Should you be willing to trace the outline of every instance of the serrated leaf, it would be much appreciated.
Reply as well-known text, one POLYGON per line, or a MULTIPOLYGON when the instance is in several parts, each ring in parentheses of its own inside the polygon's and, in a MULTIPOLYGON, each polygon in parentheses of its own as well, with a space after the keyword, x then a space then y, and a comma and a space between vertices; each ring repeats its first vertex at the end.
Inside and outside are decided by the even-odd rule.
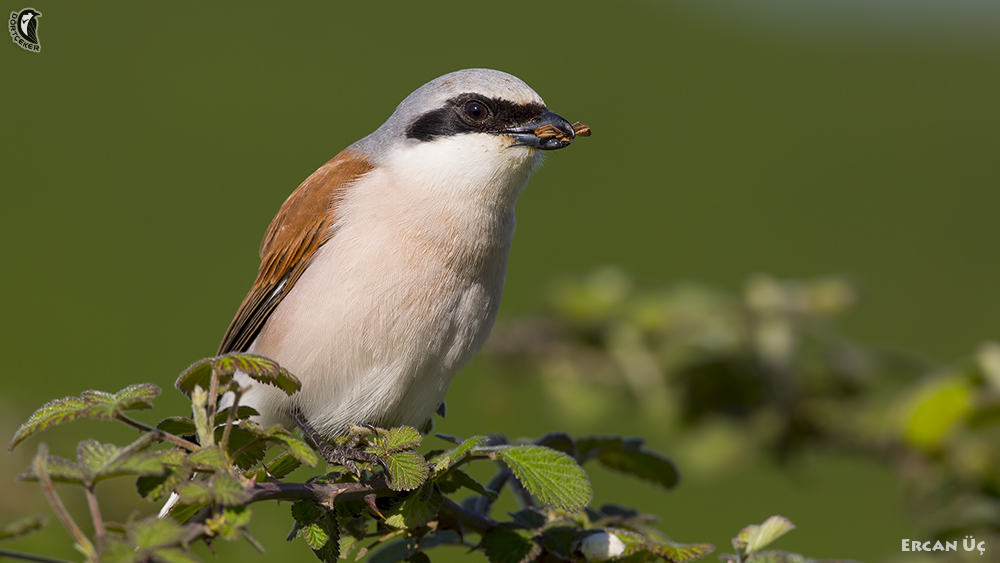
POLYGON ((751 525, 744 528, 733 540, 734 547, 745 555, 750 555, 760 550, 781 536, 795 528, 794 524, 786 518, 777 515, 769 518, 760 525, 751 525))
POLYGON ((96 483, 109 478, 126 475, 160 475, 164 472, 165 468, 156 452, 142 451, 131 451, 117 447, 111 444, 101 444, 93 440, 87 440, 78 444, 78 460, 80 465, 85 468, 91 481, 96 483))
POLYGON ((340 545, 339 530, 335 513, 322 508, 310 501, 298 501, 292 505, 291 511, 295 521, 295 525, 289 535, 289 540, 296 536, 303 537, 318 559, 327 563, 333 563, 340 555, 340 545))
POLYGON ((575 461, 564 453, 540 446, 526 445, 506 447, 497 451, 498 455, 508 466, 524 487, 545 504, 571 512, 583 510, 591 500, 593 495, 587 475, 575 461))
POLYGON ((430 467, 420 454, 412 450, 406 450, 387 454, 380 457, 385 464, 389 474, 389 488, 396 491, 404 491, 416 489, 427 480, 430 467))
POLYGON ((47 429, 52 426, 73 420, 83 415, 88 405, 83 399, 76 397, 69 397, 48 402, 32 414, 28 421, 21 425, 15 433, 7 451, 12 451, 17 445, 36 432, 47 429))
POLYGON ((283 391, 290 396, 301 389, 301 384, 297 378, 282 367, 275 361, 260 355, 245 353, 234 353, 218 357, 213 360, 213 365, 220 374, 230 376, 238 371, 243 373, 255 381, 276 387, 283 391))
POLYGON ((581 463, 595 458, 603 465, 609 468, 670 489, 676 486, 679 480, 679 474, 672 460, 658 453, 642 447, 643 440, 636 438, 606 437, 590 437, 577 440, 578 458, 581 463))
MULTIPOLYGON (((242 425, 232 427, 227 445, 227 450, 230 456, 234 455, 237 451, 241 451, 240 455, 233 461, 236 466, 244 470, 254 467, 265 458, 268 446, 265 440, 261 440, 257 434, 247 431, 242 425)), ((224 432, 224 427, 218 427, 215 431, 216 443, 220 442, 224 432)))
POLYGON ((117 409, 122 411, 139 410, 147 410, 153 407, 152 401, 161 394, 161 389, 156 385, 149 383, 134 384, 127 387, 114 394, 113 399, 117 409))
POLYGON ((22 518, 7 524, 0 528, 0 541, 21 537, 34 532, 40 529, 47 523, 47 519, 43 516, 34 516, 22 518))
POLYGON ((491 563, 525 563, 535 559, 541 552, 541 542, 532 536, 534 536, 532 531, 501 524, 488 530, 482 538, 481 543, 484 548, 487 557, 491 563))
POLYGON ((394 528, 415 528, 423 525, 435 518, 443 502, 443 498, 432 484, 427 484, 423 489, 413 492, 399 504, 385 512, 385 524, 394 528))
POLYGON ((414 447, 420 444, 422 438, 419 432, 414 428, 407 426, 403 426, 385 430, 379 430, 375 436, 369 439, 377 454, 392 452, 414 447))
POLYGON ((467 454, 471 450, 487 439, 485 436, 474 436, 461 442, 457 447, 438 456, 432 459, 433 469, 435 475, 439 475, 451 467, 467 454))
MULTIPOLYGON (((207 390, 211 387, 212 371, 212 364, 213 358, 208 358, 197 361, 183 372, 179 376, 175 383, 175 387, 184 394, 190 398, 195 388, 200 387, 207 390)), ((221 387, 232 381, 232 376, 219 376, 219 386, 221 387)))
POLYGON ((653 553, 665 559, 674 563, 682 563, 705 556, 714 550, 714 545, 705 543, 703 544, 679 544, 670 542, 666 543, 649 542, 645 544, 633 545, 627 547, 623 556, 627 556, 639 549, 653 553))

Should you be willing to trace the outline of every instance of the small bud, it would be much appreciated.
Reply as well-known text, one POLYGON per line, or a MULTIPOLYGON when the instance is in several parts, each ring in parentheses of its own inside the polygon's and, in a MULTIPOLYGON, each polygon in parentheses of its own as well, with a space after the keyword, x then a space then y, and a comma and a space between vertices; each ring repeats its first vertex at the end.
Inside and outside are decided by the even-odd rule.
POLYGON ((601 532, 587 536, 581 543, 580 550, 587 560, 593 562, 605 561, 619 556, 625 551, 625 545, 615 534, 601 532))

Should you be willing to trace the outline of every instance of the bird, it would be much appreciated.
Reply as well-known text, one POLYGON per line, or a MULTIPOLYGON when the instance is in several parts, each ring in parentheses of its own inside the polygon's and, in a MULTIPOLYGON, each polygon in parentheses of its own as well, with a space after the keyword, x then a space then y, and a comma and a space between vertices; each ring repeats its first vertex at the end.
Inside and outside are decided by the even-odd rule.
MULTIPOLYGON (((327 161, 290 194, 269 225, 260 248, 261 261, 255 281, 239 307, 218 349, 219 354, 247 352, 272 358, 302 381, 301 391, 289 396, 277 388, 253 383, 244 373, 236 376, 241 385, 250 386, 239 402, 257 410, 259 424, 300 428, 314 442, 348 434, 352 426, 394 427, 404 425, 427 429, 436 411, 441 411, 450 381, 483 347, 498 314, 515 227, 515 204, 546 152, 570 146, 576 134, 569 121, 549 110, 541 97, 521 79, 496 69, 465 69, 434 78, 407 96, 380 127, 327 161)), ((371 461, 371 454, 329 446, 319 449, 328 462, 351 465, 352 460, 371 461)), ((219 408, 232 405, 233 394, 227 394, 219 408)), ((581 135, 589 135, 589 128, 580 125, 581 135)))
POLYGON ((19 33, 24 40, 35 45, 39 44, 37 36, 37 17, 41 17, 42 14, 30 8, 26 8, 18 14, 19 26, 19 33))

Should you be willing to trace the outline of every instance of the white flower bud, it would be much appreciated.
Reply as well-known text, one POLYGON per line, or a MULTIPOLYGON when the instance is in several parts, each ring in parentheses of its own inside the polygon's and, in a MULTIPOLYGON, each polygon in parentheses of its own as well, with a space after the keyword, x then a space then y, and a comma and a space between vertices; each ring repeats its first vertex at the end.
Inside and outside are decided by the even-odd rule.
POLYGON ((587 536, 582 542, 580 548, 581 553, 585 556, 588 561, 595 562, 605 561, 619 556, 625 551, 625 544, 614 534, 601 532, 587 536))

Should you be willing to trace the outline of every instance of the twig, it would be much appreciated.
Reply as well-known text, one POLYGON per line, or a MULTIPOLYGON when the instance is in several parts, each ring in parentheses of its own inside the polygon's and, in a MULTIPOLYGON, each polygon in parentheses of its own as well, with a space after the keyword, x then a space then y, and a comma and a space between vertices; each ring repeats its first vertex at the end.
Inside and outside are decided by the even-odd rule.
POLYGON ((439 518, 452 520, 458 522, 464 530, 473 532, 482 535, 498 525, 496 521, 488 517, 468 510, 450 499, 445 498, 443 503, 439 512, 439 518))
POLYGON ((116 418, 122 422, 137 429, 153 433, 157 439, 165 440, 189 451, 198 450, 201 446, 175 435, 168 433, 135 420, 128 417, 123 414, 119 413, 116 418))
POLYGON ((9 558, 42 563, 72 563, 66 560, 48 557, 46 556, 3 549, 0 549, 0 557, 7 557, 9 558))
POLYGON ((92 520, 93 520, 95 533, 98 541, 105 535, 105 530, 97 499, 93 489, 93 484, 84 487, 86 497, 92 520))
POLYGON ((48 449, 46 443, 41 443, 33 463, 37 475, 43 492, 54 511, 66 529, 70 532, 77 544, 80 551, 84 554, 88 561, 97 561, 96 549, 70 515, 55 490, 56 489, 47 472, 46 465, 48 454, 48 449))

